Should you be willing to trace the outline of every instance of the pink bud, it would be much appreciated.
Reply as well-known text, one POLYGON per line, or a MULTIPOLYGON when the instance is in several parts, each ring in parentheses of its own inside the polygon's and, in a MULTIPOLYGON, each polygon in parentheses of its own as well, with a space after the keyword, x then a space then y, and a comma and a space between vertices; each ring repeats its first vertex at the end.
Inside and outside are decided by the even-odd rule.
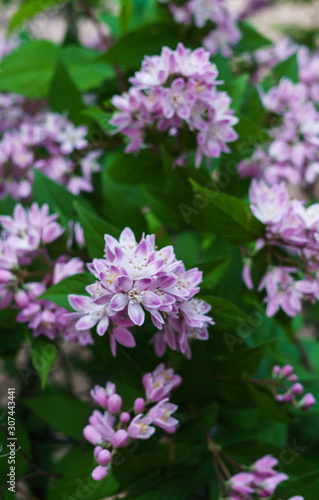
POLYGON ((286 392, 288 393, 284 394, 283 398, 283 402, 286 403, 292 402, 293 401, 293 397, 290 393, 286 392))
POLYGON ((273 367, 272 372, 273 377, 276 377, 280 375, 281 374, 281 370, 280 366, 277 365, 273 367))
POLYGON ((142 413, 144 411, 145 407, 145 400, 142 398, 137 398, 134 403, 134 409, 136 413, 142 413))
POLYGON ((129 413, 127 412, 122 412, 120 416, 120 422, 123 423, 127 423, 129 422, 131 418, 129 413))
POLYGON ((98 456, 97 459, 98 464, 102 466, 105 466, 109 464, 111 460, 111 454, 109 450, 108 450, 105 449, 101 451, 98 456))
POLYGON ((9 271, 4 269, 0 269, 0 283, 7 283, 13 279, 14 277, 14 275, 9 271))
POLYGON ((114 394, 109 397, 107 405, 108 405, 108 409, 111 413, 115 414, 119 412, 121 408, 122 404, 122 398, 118 394, 114 394))
POLYGON ((102 440, 102 436, 96 428, 91 425, 88 425, 84 428, 83 433, 84 437, 92 444, 94 445, 98 445, 102 443, 103 439, 102 440))
POLYGON ((101 446, 96 446, 94 450, 94 456, 97 460, 97 458, 99 454, 103 449, 101 446))
POLYGON ((282 368, 281 372, 281 376, 284 378, 290 376, 293 372, 293 367, 290 365, 286 365, 282 368))
POLYGON ((113 438, 112 443, 115 448, 126 447, 128 444, 128 433, 124 429, 120 429, 114 434, 113 438))
POLYGON ((298 405, 302 410, 306 411, 310 409, 316 402, 315 398, 314 398, 313 394, 309 393, 308 393, 299 401, 298 405))
POLYGON ((105 478, 108 472, 108 469, 105 467, 101 466, 97 466, 92 472, 92 478, 97 481, 99 481, 105 478))
POLYGON ((287 380, 291 382, 296 382, 298 380, 298 376, 295 374, 293 374, 289 376, 287 380))
POLYGON ((243 270, 242 277, 245 284, 248 289, 252 290, 254 287, 251 275, 251 269, 250 264, 245 264, 243 268, 243 270))
POLYGON ((278 394, 275 399, 276 399, 277 402, 282 403, 284 402, 284 396, 280 394, 278 394))
POLYGON ((20 289, 15 295, 15 301, 18 307, 20 308, 24 308, 29 304, 30 300, 28 295, 25 290, 20 289))
POLYGON ((299 383, 295 383, 291 388, 291 392, 295 395, 299 395, 303 394, 304 390, 304 387, 299 383))

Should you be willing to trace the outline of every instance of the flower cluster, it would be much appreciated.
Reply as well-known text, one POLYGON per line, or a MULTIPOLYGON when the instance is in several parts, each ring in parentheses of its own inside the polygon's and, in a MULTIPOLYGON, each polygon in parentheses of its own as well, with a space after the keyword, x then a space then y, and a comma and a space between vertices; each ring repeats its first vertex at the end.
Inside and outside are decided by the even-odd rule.
POLYGON ((158 0, 164 3, 168 3, 170 11, 174 18, 175 22, 188 25, 194 25, 200 29, 208 26, 210 29, 203 39, 203 46, 213 55, 220 53, 225 57, 230 57, 232 54, 232 47, 241 39, 241 33, 236 24, 236 19, 224 0, 216 0, 213 2, 210 0, 187 0, 184 4, 180 5, 164 0, 158 0))
POLYGON ((293 184, 312 184, 319 173, 319 156, 318 152, 319 138, 319 114, 313 102, 308 99, 307 88, 303 83, 293 84, 290 80, 283 78, 278 86, 271 89, 262 96, 264 106, 272 115, 277 115, 276 126, 270 129, 269 133, 272 138, 271 143, 257 147, 251 159, 242 161, 238 166, 241 176, 246 177, 264 178, 268 183, 273 184, 281 180, 286 180, 293 184))
MULTIPOLYGON (((319 204, 314 204, 306 207, 304 203, 296 199, 290 199, 286 185, 282 183, 269 186, 262 180, 253 179, 250 190, 250 204, 253 214, 266 225, 265 236, 257 242, 257 250, 266 245, 269 253, 269 258, 276 263, 270 263, 266 273, 260 282, 258 290, 266 289, 266 298, 264 299, 267 304, 266 316, 273 316, 281 308, 290 316, 295 316, 302 311, 302 300, 307 300, 313 303, 319 298, 319 204)), ((249 289, 254 287, 250 276, 249 264, 245 267, 243 278, 249 289)))
MULTIPOLYGON (((274 469, 278 464, 278 460, 271 455, 266 455, 266 456, 256 461, 247 471, 241 472, 231 477, 227 484, 228 491, 227 500, 248 500, 254 498, 270 498, 279 484, 289 478, 286 474, 280 473, 274 469)), ((294 496, 287 500, 305 500, 300 496, 294 496)))
POLYGON ((276 394, 276 400, 280 403, 292 403, 297 408, 306 411, 310 409, 316 402, 316 401, 312 393, 304 394, 304 388, 302 384, 298 382, 298 376, 294 372, 294 368, 290 365, 286 365, 282 368, 276 364, 273 368, 272 374, 275 381, 281 381, 280 387, 286 392, 283 394, 276 394), (295 398, 298 396, 303 396, 299 401, 295 398))
POLYGON ((33 167, 39 170, 48 177, 59 183, 64 185, 76 195, 81 191, 92 191, 92 173, 100 170, 97 160, 102 153, 98 151, 92 151, 86 154, 78 154, 89 144, 86 138, 87 130, 85 126, 75 127, 65 116, 54 113, 41 111, 33 116, 29 116, 17 127, 4 133, 0 141, 0 176, 7 180, 0 185, 0 197, 10 195, 16 199, 30 198, 32 192, 33 176, 33 167), (75 172, 78 166, 80 167, 78 176, 75 172))
POLYGON ((190 356, 188 342, 193 338, 207 338, 207 327, 214 322, 206 314, 210 308, 208 304, 194 297, 199 290, 198 286, 202 279, 202 273, 196 268, 186 271, 182 262, 177 260, 172 245, 159 250, 155 249, 155 235, 144 235, 138 244, 131 229, 127 228, 122 232, 118 241, 110 235, 105 235, 105 258, 95 259, 87 266, 97 281, 86 288, 89 296, 69 295, 70 304, 76 312, 65 315, 69 326, 79 332, 85 332, 96 326, 98 335, 103 335, 108 331, 113 354, 115 355, 117 342, 128 347, 135 347, 135 340, 129 328, 135 325, 140 326, 145 322, 145 310, 149 313, 153 323, 158 330, 155 341, 158 354, 162 354, 162 346, 166 344, 190 356))
POLYGON ((165 368, 164 364, 160 364, 154 372, 145 374, 143 378, 143 384, 145 391, 145 397, 136 398, 132 409, 122 412, 122 397, 116 393, 116 385, 108 381, 105 387, 95 386, 90 395, 104 411, 95 410, 89 419, 89 424, 84 429, 83 434, 88 441, 95 446, 94 456, 98 465, 92 472, 93 479, 101 480, 107 475, 113 457, 119 448, 128 446, 132 440, 140 439, 144 440, 150 438, 156 430, 154 426, 161 428, 168 433, 174 433, 177 429, 180 422, 172 416, 179 407, 169 401, 171 392, 181 384, 181 377, 174 374, 173 370, 165 368))
POLYGON ((202 48, 192 51, 179 44, 175 52, 167 47, 163 48, 160 56, 145 57, 141 69, 129 80, 133 85, 126 94, 112 97, 112 103, 119 111, 115 113, 110 122, 114 127, 128 138, 129 142, 125 152, 137 151, 152 144, 152 139, 155 128, 159 132, 167 132, 171 140, 175 138, 176 142, 175 148, 179 155, 176 164, 185 164, 187 142, 183 138, 187 130, 195 132, 197 141, 196 160, 196 166, 200 165, 203 156, 209 158, 218 158, 222 152, 230 152, 227 143, 238 139, 233 127, 238 121, 230 108, 231 100, 226 92, 220 92, 216 90, 218 72, 216 66, 209 61, 210 54, 202 48))
MULTIPOLYGON (((84 271, 84 263, 77 257, 69 259, 67 255, 61 255, 57 260, 52 261, 47 250, 47 245, 57 240, 64 231, 57 221, 57 214, 49 215, 48 205, 39 206, 34 202, 29 209, 25 209, 19 204, 15 206, 13 216, 0 216, 0 223, 2 227, 0 239, 0 309, 11 307, 19 311, 16 321, 26 323, 36 337, 43 335, 54 340, 61 332, 68 340, 77 340, 82 344, 91 343, 92 339, 89 334, 84 335, 78 332, 76 336, 65 327, 64 321, 65 309, 47 300, 38 299, 50 286, 59 282, 65 278, 84 271), (40 268, 37 272, 32 270, 32 264, 39 264, 40 268), (39 277, 41 281, 35 281, 35 277, 39 277)), ((80 243, 82 243, 82 231, 77 227, 76 236, 80 237, 80 243)))
POLYGON ((252 81, 255 83, 262 81, 276 65, 292 56, 297 51, 298 47, 293 40, 287 37, 281 39, 277 42, 269 46, 258 49, 253 52, 245 52, 242 56, 241 64, 248 67, 247 69, 253 70, 252 81))

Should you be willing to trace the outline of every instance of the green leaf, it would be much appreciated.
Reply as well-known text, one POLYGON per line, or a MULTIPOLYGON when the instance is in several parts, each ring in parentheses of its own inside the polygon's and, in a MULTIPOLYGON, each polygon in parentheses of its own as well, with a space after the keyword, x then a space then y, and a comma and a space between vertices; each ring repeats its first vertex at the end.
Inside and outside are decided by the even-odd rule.
POLYGON ((182 442, 186 441, 189 446, 189 442, 194 442, 198 441, 207 433, 208 433, 217 420, 218 412, 218 404, 215 402, 209 404, 202 410, 196 415, 189 419, 183 424, 182 423, 176 435, 176 440, 182 442))
POLYGON ((278 84, 280 79, 284 77, 290 79, 294 83, 299 83, 299 66, 298 62, 297 53, 295 53, 286 60, 281 62, 273 68, 273 72, 275 76, 278 84))
POLYGON ((43 337, 35 339, 31 336, 29 340, 30 346, 30 352, 32 363, 34 367, 37 371, 41 380, 42 389, 45 387, 48 376, 52 367, 57 356, 58 350, 54 343, 43 337))
POLYGON ((149 184, 157 185, 162 182, 163 179, 160 161, 151 151, 143 151, 137 156, 123 154, 116 158, 108 170, 108 175, 116 182, 128 185, 149 184))
POLYGON ((106 61, 102 61, 99 53, 93 50, 87 48, 70 45, 61 50, 60 56, 68 72, 77 88, 82 92, 84 92, 99 86, 105 81, 114 78, 115 73, 112 67, 106 61))
POLYGON ((61 114, 66 113, 69 118, 76 124, 79 124, 84 121, 81 117, 84 106, 81 95, 79 91, 73 82, 64 64, 59 60, 58 60, 55 72, 51 84, 49 96, 49 102, 52 110, 61 114))
POLYGON ((120 28, 122 33, 125 33, 127 29, 132 15, 133 9, 133 7, 132 0, 120 0, 121 7, 119 21, 120 28))
POLYGON ((249 325, 251 326, 255 324, 254 320, 246 313, 234 304, 227 300, 219 297, 209 296, 204 295, 200 297, 210 304, 212 308, 210 313, 214 319, 216 324, 214 328, 225 331, 225 330, 240 326, 241 325, 249 325))
POLYGON ((52 211, 59 212, 68 218, 74 220, 76 217, 76 213, 73 204, 79 198, 74 195, 63 186, 55 182, 47 177, 38 170, 34 170, 34 200, 40 204, 48 203, 52 211))
POLYGON ((242 36, 241 40, 236 44, 236 51, 240 52, 249 52, 254 51, 262 47, 272 44, 271 40, 265 37, 260 33, 248 22, 245 21, 241 23, 240 22, 239 26, 242 36))
POLYGON ((231 107, 235 112, 239 111, 241 107, 244 95, 247 89, 249 78, 249 74, 242 74, 229 83, 230 84, 225 85, 225 88, 232 100, 231 107))
POLYGON ((271 344, 267 342, 252 348, 246 347, 228 356, 218 356, 214 361, 214 368, 219 376, 220 375, 234 376, 238 380, 248 375, 252 375, 257 369, 267 348, 271 344))
POLYGON ((198 261, 201 249, 201 244, 199 234, 193 231, 187 230, 178 234, 174 242, 174 248, 177 259, 183 261, 186 268, 190 268, 196 266, 198 261))
POLYGON ((72 311, 73 310, 68 301, 68 295, 71 294, 86 295, 85 287, 91 284, 94 280, 94 279, 91 273, 83 273, 66 278, 60 282, 52 286, 45 291, 37 300, 48 300, 57 304, 63 307, 68 310, 72 311))
POLYGON ((191 179, 190 180, 195 192, 201 196, 199 202, 203 206, 202 210, 199 203, 190 219, 190 223, 204 230, 210 231, 216 234, 222 239, 231 243, 243 243, 255 240, 263 234, 264 230, 264 226, 253 215, 247 203, 239 199, 201 186, 191 179))
POLYGON ((92 409, 90 405, 63 392, 55 390, 46 390, 39 396, 24 400, 24 404, 35 414, 55 430, 67 436, 77 440, 81 440, 83 436, 83 429, 87 422, 92 409))
POLYGON ((238 115, 240 119, 238 123, 235 127, 236 131, 239 136, 239 140, 233 143, 232 149, 236 151, 237 150, 246 154, 242 147, 243 141, 246 147, 254 147, 257 142, 269 141, 271 139, 267 132, 258 125, 248 118, 242 115, 238 115), (240 145, 240 149, 238 148, 238 144, 240 145))
POLYGON ((296 495, 299 495, 305 498, 305 500, 318 500, 319 482, 319 471, 315 471, 317 472, 310 473, 294 479, 290 479, 281 483, 276 489, 274 494, 271 498, 271 500, 276 500, 289 498, 296 495))
POLYGON ((114 127, 109 123, 110 120, 113 115, 113 113, 104 111, 100 108, 96 106, 90 108, 82 111, 82 115, 88 116, 90 118, 95 121, 99 125, 101 129, 109 134, 113 131, 114 131, 114 127))
POLYGON ((33 17, 43 11, 62 3, 66 3, 67 0, 42 0, 39 2, 32 0, 26 0, 21 4, 19 8, 11 18, 9 25, 8 31, 11 32, 23 24, 28 21, 33 17))
POLYGON ((3 215, 11 215, 16 205, 16 200, 9 196, 8 196, 5 198, 0 200, 0 214, 3 215))
POLYGON ((153 55, 160 54, 163 44, 163 40, 165 40, 165 45, 175 49, 180 39, 173 31, 171 25, 156 23, 151 25, 142 27, 130 32, 125 35, 116 43, 103 55, 101 56, 101 60, 121 65, 124 69, 135 69, 140 66, 141 61, 145 55, 153 55))
POLYGON ((79 219, 84 231, 85 239, 89 253, 92 258, 98 257, 102 257, 105 243, 104 240, 104 235, 107 234, 118 238, 120 234, 120 230, 106 221, 102 219, 93 212, 76 202, 75 201, 74 205, 78 215, 79 219))
POLYGON ((20 47, 4 58, 0 65, 0 90, 17 93, 29 98, 45 98, 48 96, 51 83, 55 69, 57 56, 59 49, 51 42, 43 40, 35 40, 20 47))
POLYGON ((285 412, 279 405, 275 400, 273 395, 265 387, 248 384, 248 387, 251 398, 255 403, 262 417, 268 420, 276 422, 280 422, 288 424, 292 421, 285 412))

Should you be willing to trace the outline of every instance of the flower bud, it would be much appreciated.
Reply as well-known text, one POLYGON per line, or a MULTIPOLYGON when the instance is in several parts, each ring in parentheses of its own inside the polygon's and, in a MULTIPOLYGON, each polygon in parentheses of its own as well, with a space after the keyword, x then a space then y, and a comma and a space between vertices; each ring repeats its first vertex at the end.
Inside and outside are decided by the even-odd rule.
POLYGON ((119 412, 121 408, 122 404, 122 397, 117 394, 113 394, 113 395, 109 397, 107 405, 108 406, 108 410, 113 414, 115 414, 119 412))
POLYGON ((142 413, 144 411, 145 407, 145 400, 142 398, 137 398, 134 403, 134 411, 137 413, 142 413))
POLYGON ((108 465, 110 463, 111 459, 111 454, 109 450, 103 449, 105 450, 100 451, 99 455, 98 453, 97 461, 99 465, 104 466, 108 465))
POLYGON ((99 454, 103 449, 101 446, 96 446, 94 450, 94 456, 96 460, 99 454))
POLYGON ((282 368, 281 372, 281 376, 284 378, 288 377, 289 376, 293 373, 293 367, 290 365, 286 365, 282 368))
POLYGON ((128 444, 128 433, 124 429, 120 429, 114 434, 113 438, 112 443, 115 448, 126 447, 128 444))
POLYGON ((102 436, 96 428, 91 425, 88 425, 84 428, 83 433, 84 436, 91 444, 96 445, 100 445, 102 442, 103 441, 102 436))
POLYGON ((281 370, 280 366, 277 365, 273 367, 272 371, 272 375, 273 377, 277 377, 280 376, 281 372, 281 370))
POLYGON ((129 422, 131 418, 129 413, 127 412, 122 412, 120 415, 120 422, 123 423, 127 423, 129 422))
POLYGON ((295 374, 293 374, 289 376, 287 380, 290 382, 296 382, 298 380, 298 376, 295 374))
POLYGON ((101 466, 97 466, 92 472, 92 478, 97 481, 99 481, 105 478, 108 472, 108 469, 105 467, 101 466))
POLYGON ((25 290, 20 289, 15 295, 15 301, 17 305, 19 308, 23 308, 27 307, 30 301, 29 297, 25 290))
POLYGON ((304 387, 299 383, 295 383, 291 388, 291 390, 292 394, 296 395, 300 395, 303 394, 304 390, 304 387))
POLYGON ((309 393, 308 393, 299 401, 298 405, 302 410, 306 411, 310 409, 316 402, 315 398, 314 398, 313 394, 309 393))

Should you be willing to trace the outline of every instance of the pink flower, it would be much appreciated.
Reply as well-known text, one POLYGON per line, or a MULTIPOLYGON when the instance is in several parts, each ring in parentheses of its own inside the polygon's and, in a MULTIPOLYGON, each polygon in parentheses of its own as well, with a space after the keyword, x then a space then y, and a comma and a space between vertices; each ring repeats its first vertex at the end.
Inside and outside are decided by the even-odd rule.
POLYGON ((244 495, 249 498, 249 495, 253 494, 255 490, 252 486, 254 480, 254 476, 252 473, 246 472, 242 472, 235 475, 230 479, 229 484, 230 487, 232 491, 239 494, 240 495, 244 495))
POLYGON ((147 439, 153 435, 155 431, 155 428, 151 426, 153 420, 149 417, 143 417, 142 414, 138 414, 130 423, 128 429, 128 433, 131 438, 138 439, 147 439))
POLYGON ((177 406, 169 402, 169 398, 165 398, 159 402, 153 407, 149 410, 148 416, 152 419, 152 423, 157 426, 163 428, 166 432, 171 433, 175 432, 179 424, 178 420, 170 416, 177 411, 178 407, 177 406))
POLYGON ((147 399, 152 402, 160 401, 167 396, 169 396, 172 390, 176 389, 181 383, 181 376, 174 374, 173 369, 165 369, 165 365, 162 363, 151 373, 145 374, 143 378, 143 385, 145 389, 147 399))

